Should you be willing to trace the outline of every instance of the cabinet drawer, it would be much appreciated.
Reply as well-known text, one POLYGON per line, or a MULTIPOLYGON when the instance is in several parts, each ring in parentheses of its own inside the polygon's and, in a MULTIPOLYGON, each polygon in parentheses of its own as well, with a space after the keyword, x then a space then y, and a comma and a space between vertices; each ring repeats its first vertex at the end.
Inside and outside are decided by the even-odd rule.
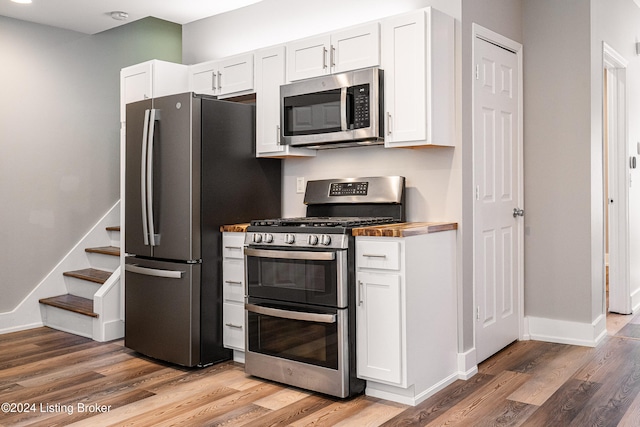
POLYGON ((400 242, 396 241, 361 241, 356 239, 356 264, 357 268, 381 269, 388 270, 400 270, 400 242))
POLYGON ((229 301, 244 302, 244 263, 237 260, 225 260, 223 263, 223 297, 225 301, 229 301))
POLYGON ((244 304, 228 303, 223 303, 223 335, 224 347, 244 351, 245 346, 244 327, 244 304))
POLYGON ((244 258, 243 249, 244 245, 245 233, 234 233, 228 232, 223 234, 223 258, 229 258, 242 259, 244 258))

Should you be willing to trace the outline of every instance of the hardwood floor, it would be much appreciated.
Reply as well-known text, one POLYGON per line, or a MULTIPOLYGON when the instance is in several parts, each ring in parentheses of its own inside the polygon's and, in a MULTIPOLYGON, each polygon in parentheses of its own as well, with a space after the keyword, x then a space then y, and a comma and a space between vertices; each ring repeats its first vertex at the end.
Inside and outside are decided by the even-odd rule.
POLYGON ((365 396, 343 401, 247 376, 240 364, 228 362, 202 369, 180 368, 142 357, 124 347, 122 341, 102 343, 46 328, 0 335, 0 402, 5 404, 0 412, 0 425, 5 426, 241 426, 568 426, 640 426, 640 319, 612 318, 610 334, 598 349, 532 341, 514 343, 479 366, 479 373, 467 381, 457 381, 415 408, 365 396))

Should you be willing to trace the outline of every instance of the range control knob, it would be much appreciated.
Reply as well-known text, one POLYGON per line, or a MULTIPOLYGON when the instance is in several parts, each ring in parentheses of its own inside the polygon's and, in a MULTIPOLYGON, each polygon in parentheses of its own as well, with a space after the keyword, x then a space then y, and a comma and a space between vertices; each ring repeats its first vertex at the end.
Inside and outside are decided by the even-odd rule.
POLYGON ((263 241, 266 243, 272 243, 274 238, 273 239, 273 235, 269 233, 266 233, 263 238, 263 241))
POLYGON ((311 245, 317 245, 319 240, 317 235, 309 235, 308 238, 308 243, 311 245))
POLYGON ((329 246, 331 243, 331 237, 328 235, 322 235, 321 240, 322 245, 327 246, 329 246))
POLYGON ((257 233, 256 233, 254 234, 253 235, 253 239, 252 239, 254 243, 261 243, 262 239, 262 235, 257 233))
POLYGON ((295 241, 295 235, 293 234, 285 234, 284 238, 284 242, 287 244, 293 244, 295 241))

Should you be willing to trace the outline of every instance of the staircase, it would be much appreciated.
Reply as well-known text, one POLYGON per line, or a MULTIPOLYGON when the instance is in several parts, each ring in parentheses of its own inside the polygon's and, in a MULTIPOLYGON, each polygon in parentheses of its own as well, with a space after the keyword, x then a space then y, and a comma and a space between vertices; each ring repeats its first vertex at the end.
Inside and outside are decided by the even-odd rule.
POLYGON ((120 291, 120 250, 119 246, 120 238, 120 226, 115 226, 106 227, 105 243, 110 242, 107 246, 85 248, 84 265, 79 265, 77 270, 62 272, 67 293, 61 295, 39 299, 43 324, 49 327, 93 339, 97 341, 105 341, 122 337, 120 330, 122 326, 120 308, 121 304, 120 291))

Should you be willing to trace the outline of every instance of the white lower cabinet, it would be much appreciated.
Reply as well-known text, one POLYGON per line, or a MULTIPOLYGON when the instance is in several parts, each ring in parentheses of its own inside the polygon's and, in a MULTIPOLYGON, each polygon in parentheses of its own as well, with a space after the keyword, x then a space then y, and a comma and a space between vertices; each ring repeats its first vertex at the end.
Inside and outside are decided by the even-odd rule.
POLYGON ((222 237, 223 247, 223 260, 222 264, 223 272, 223 341, 224 347, 234 350, 234 361, 244 362, 245 338, 244 293, 245 286, 244 271, 244 257, 243 252, 245 233, 237 232, 224 232, 222 237))
POLYGON ((445 231, 408 237, 356 237, 357 321, 356 337, 357 377, 367 380, 365 394, 410 405, 416 405, 457 379, 457 312, 455 274, 455 231, 445 231))

